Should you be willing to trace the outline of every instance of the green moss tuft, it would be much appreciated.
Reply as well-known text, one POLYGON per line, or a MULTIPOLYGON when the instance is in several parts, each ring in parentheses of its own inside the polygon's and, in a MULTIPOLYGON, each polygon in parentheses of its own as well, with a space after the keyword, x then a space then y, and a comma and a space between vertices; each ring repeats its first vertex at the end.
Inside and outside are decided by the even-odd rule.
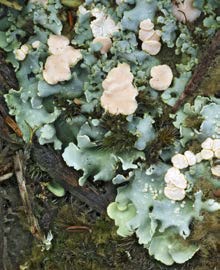
POLYGON ((162 148, 170 145, 173 144, 178 135, 178 131, 175 127, 171 126, 166 126, 160 130, 159 131, 157 137, 157 143, 161 142, 160 143, 162 148))
POLYGON ((63 97, 57 96, 54 99, 54 105, 63 112, 64 118, 73 118, 73 117, 81 114, 81 106, 75 103, 74 104, 74 100, 70 100, 63 97))
POLYGON ((192 152, 195 153, 199 153, 201 150, 201 142, 194 140, 195 141, 191 141, 188 145, 187 149, 192 152))
POLYGON ((125 133, 122 129, 121 131, 113 132, 109 135, 103 138, 103 139, 99 144, 99 146, 102 150, 107 151, 111 151, 115 153, 123 153, 128 151, 132 149, 137 139, 137 137, 127 131, 125 133))
POLYGON ((113 115, 109 113, 105 113, 101 119, 101 124, 100 122, 101 127, 107 130, 108 131, 114 131, 124 129, 126 129, 128 123, 126 119, 126 116, 120 114, 118 115, 113 115))
POLYGON ((159 156, 160 150, 161 150, 165 147, 167 147, 173 144, 176 139, 178 138, 179 134, 178 130, 173 126, 171 125, 167 125, 158 130, 157 137, 153 140, 149 146, 146 151, 147 159, 148 164, 152 164, 157 162, 159 160, 159 156))
POLYGON ((218 254, 220 250, 220 222, 219 224, 220 218, 220 211, 213 212, 215 213, 205 212, 203 215, 203 220, 201 221, 197 221, 195 220, 192 225, 193 227, 192 233, 190 239, 192 242, 197 243, 200 245, 200 256, 207 259, 211 257, 212 257, 213 253, 214 253, 218 254))
POLYGON ((220 96, 220 92, 219 88, 220 82, 220 55, 218 55, 215 60, 215 61, 211 67, 209 68, 208 73, 202 82, 200 88, 199 86, 199 90, 200 94, 202 94, 206 96, 215 96, 219 98, 220 96))
MULTIPOLYGON (((148 111, 155 110, 156 107, 158 107, 158 100, 151 98, 148 92, 144 91, 139 91, 138 95, 136 99, 138 104, 138 107, 136 113, 138 115, 142 115, 148 111)), ((141 86, 142 84, 142 83, 140 83, 136 86, 141 86)), ((146 85, 146 82, 144 82, 143 81, 143 85, 146 85)))
POLYGON ((66 205, 61 207, 55 220, 53 229, 54 239, 51 250, 42 252, 40 246, 36 243, 33 248, 30 256, 23 265, 26 269, 37 270, 41 269, 50 270, 57 270, 70 269, 79 270, 83 269, 87 270, 100 269, 115 269, 116 261, 113 257, 115 256, 119 257, 122 251, 122 247, 116 245, 119 238, 116 233, 115 228, 108 218, 97 219, 95 223, 91 223, 88 213, 80 211, 76 211, 71 205, 66 205), (66 228, 70 226, 84 226, 88 226, 91 230, 91 234, 87 231, 67 231, 66 228))
POLYGON ((200 127, 204 119, 199 115, 194 115, 192 116, 187 116, 187 117, 184 122, 184 126, 189 128, 193 128, 199 130, 200 127))
POLYGON ((201 190, 202 190, 203 194, 203 198, 207 200, 211 198, 214 198, 213 191, 214 193, 214 186, 206 179, 199 179, 201 180, 197 181, 193 188, 193 193, 195 193, 201 190))
POLYGON ((100 148, 101 149, 105 151, 111 151, 115 153, 120 153, 128 151, 133 148, 134 145, 138 137, 134 135, 128 131, 127 127, 128 123, 126 119, 126 116, 120 115, 114 115, 106 114, 102 117, 101 122, 101 127, 105 129, 107 130, 105 131, 110 131, 110 134, 104 137, 103 140, 98 143, 98 144, 100 148))

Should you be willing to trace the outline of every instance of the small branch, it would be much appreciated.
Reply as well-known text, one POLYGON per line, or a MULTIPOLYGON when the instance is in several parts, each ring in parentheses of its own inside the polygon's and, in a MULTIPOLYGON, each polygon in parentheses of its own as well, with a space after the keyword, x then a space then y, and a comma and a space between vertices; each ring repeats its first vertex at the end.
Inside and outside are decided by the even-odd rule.
POLYGON ((40 228, 38 221, 34 215, 32 209, 30 199, 26 188, 26 184, 23 173, 23 156, 21 152, 22 151, 19 151, 14 158, 14 165, 15 173, 17 180, 21 197, 26 214, 28 219, 28 223, 30 227, 30 230, 33 236, 37 238, 39 240, 43 242, 45 239, 45 237, 43 233, 40 228))
POLYGON ((0 183, 6 180, 7 180, 13 176, 13 173, 8 173, 6 174, 5 174, 1 176, 0 177, 0 183))
POLYGON ((32 146, 32 151, 34 160, 39 164, 41 169, 45 170, 54 180, 59 181, 62 179, 64 180, 65 178, 65 182, 74 187, 78 186, 78 181, 79 175, 75 170, 70 168, 66 166, 60 155, 55 152, 51 147, 47 147, 39 145, 38 143, 34 142, 32 146))
POLYGON ((8 142, 13 144, 17 144, 18 145, 19 143, 11 138, 10 135, 8 127, 7 127, 3 117, 2 117, 0 113, 0 138, 8 142))
POLYGON ((61 0, 62 5, 72 8, 78 8, 83 2, 83 0, 74 0, 76 1, 70 0, 61 0))
POLYGON ((192 77, 186 86, 185 90, 184 91, 179 98, 172 109, 173 113, 177 112, 178 110, 182 105, 185 101, 186 98, 194 93, 199 86, 208 69, 215 58, 215 57, 217 53, 220 48, 220 29, 216 34, 207 50, 204 55, 203 55, 201 60, 192 77))
POLYGON ((21 132, 15 121, 10 117, 8 116, 8 112, 6 108, 6 105, 2 96, 0 96, 0 137, 5 140, 13 144, 20 144, 19 142, 12 139, 10 135, 9 128, 9 127, 15 132, 17 136, 21 137, 21 132))
POLYGON ((79 174, 74 169, 67 166, 63 160, 59 152, 55 152, 54 150, 49 147, 39 145, 38 143, 34 142, 32 146, 32 155, 35 162, 39 165, 41 169, 47 172, 51 177, 62 185, 75 197, 85 203, 93 209, 101 213, 105 211, 108 204, 114 199, 115 195, 115 187, 110 183, 106 183, 105 186, 106 194, 100 194, 99 192, 95 191, 88 187, 82 186, 84 187, 78 186, 79 174))
POLYGON ((22 10, 22 6, 16 2, 15 1, 1 0, 0 0, 0 4, 4 5, 10 8, 12 8, 19 11, 22 10))

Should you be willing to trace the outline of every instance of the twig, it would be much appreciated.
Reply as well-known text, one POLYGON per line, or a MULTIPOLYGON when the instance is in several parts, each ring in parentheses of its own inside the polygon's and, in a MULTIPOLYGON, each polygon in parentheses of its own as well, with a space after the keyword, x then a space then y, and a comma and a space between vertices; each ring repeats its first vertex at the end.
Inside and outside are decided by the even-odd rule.
POLYGON ((13 144, 18 144, 20 143, 16 141, 11 138, 10 136, 8 127, 7 127, 3 117, 2 117, 0 113, 0 138, 1 138, 6 141, 13 144))
POLYGON ((34 215, 32 209, 31 204, 28 193, 26 188, 26 184, 23 173, 23 156, 21 151, 17 152, 14 158, 14 165, 15 173, 17 180, 21 197, 26 214, 28 219, 28 223, 30 227, 30 230, 33 236, 37 238, 39 240, 43 242, 45 239, 45 237, 43 233, 40 228, 38 221, 34 215))
POLYGON ((72 8, 76 8, 80 6, 83 2, 82 0, 74 0, 76 1, 68 0, 61 0, 62 5, 72 8))
POLYGON ((16 10, 20 10, 18 11, 22 10, 22 6, 16 2, 15 1, 1 0, 0 0, 0 4, 1 4, 14 9, 16 10))
POLYGON ((16 134, 16 135, 20 137, 21 136, 21 132, 19 128, 15 122, 12 118, 8 116, 8 113, 6 105, 2 96, 0 96, 0 137, 5 140, 13 144, 20 144, 19 142, 12 139, 10 135, 9 128, 10 127, 16 134))
POLYGON ((179 98, 175 104, 172 110, 175 114, 178 110, 184 102, 187 97, 194 93, 196 89, 197 89, 211 64, 215 58, 215 57, 217 53, 220 48, 220 29, 216 34, 207 50, 204 55, 203 55, 201 60, 192 77, 186 86, 185 90, 184 91, 179 98))
POLYGON ((91 228, 90 228, 87 226, 70 226, 66 228, 66 231, 71 232, 90 232, 90 233, 92 232, 91 228))
POLYGON ((0 177, 0 182, 2 182, 12 177, 13 175, 14 174, 10 172, 10 173, 5 174, 1 176, 0 177))
POLYGON ((53 179, 57 181, 67 189, 72 195, 88 205, 93 209, 101 213, 105 211, 108 204, 114 199, 115 195, 115 187, 110 183, 106 183, 105 186, 106 194, 100 194, 99 192, 95 192, 89 188, 78 186, 79 174, 74 169, 67 166, 63 160, 60 154, 49 147, 42 146, 35 142, 34 142, 32 146, 32 156, 35 162, 39 165, 41 169, 46 171, 51 177, 53 179))
POLYGON ((18 137, 22 138, 22 136, 23 136, 21 131, 17 124, 8 114, 4 106, 3 107, 3 102, 1 98, 0 100, 0 113, 3 117, 4 121, 8 127, 9 127, 15 132, 18 137))

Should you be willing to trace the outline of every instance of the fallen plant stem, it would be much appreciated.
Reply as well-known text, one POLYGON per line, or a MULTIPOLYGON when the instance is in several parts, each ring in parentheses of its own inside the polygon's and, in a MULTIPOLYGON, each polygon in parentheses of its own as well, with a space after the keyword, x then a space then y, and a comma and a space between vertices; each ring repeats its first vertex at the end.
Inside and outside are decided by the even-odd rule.
POLYGON ((87 226, 70 226, 66 228, 66 231, 71 232, 90 232, 90 233, 92 232, 91 228, 90 228, 87 226))
POLYGON ((105 211, 108 204, 114 199, 115 195, 115 187, 109 183, 105 183, 105 188, 106 192, 103 194, 93 190, 93 188, 89 187, 82 187, 78 185, 79 174, 74 169, 67 166, 63 160, 59 152, 55 152, 51 147, 42 146, 35 142, 33 142, 32 149, 32 156, 35 162, 39 165, 42 170, 47 172, 53 180, 58 182, 76 198, 85 203, 90 207, 100 213, 105 211))
POLYGON ((3 117, 1 116, 1 112, 0 114, 0 138, 1 138, 6 141, 13 144, 19 144, 19 143, 11 138, 10 135, 8 127, 7 127, 3 117))
POLYGON ((172 109, 173 113, 176 113, 185 101, 186 98, 191 95, 194 94, 195 90, 197 89, 206 73, 207 73, 208 69, 215 58, 216 55, 220 48, 220 30, 219 30, 214 37, 210 45, 203 56, 198 66, 194 72, 192 77, 188 83, 187 84, 184 91, 179 98, 172 109))
POLYGON ((15 132, 18 137, 22 138, 23 135, 20 129, 17 124, 8 114, 6 110, 3 106, 4 105, 0 104, 0 113, 2 114, 4 121, 8 127, 9 127, 15 132))
POLYGON ((19 11, 22 10, 22 6, 18 3, 15 1, 1 0, 0 0, 0 4, 7 6, 7 7, 12 8, 19 11))
POLYGON ((21 151, 18 151, 15 156, 14 159, 14 167, 15 173, 19 188, 20 194, 25 211, 26 215, 27 215, 28 223, 31 232, 34 237, 43 242, 45 240, 45 236, 41 230, 37 219, 34 215, 32 210, 31 203, 26 186, 26 183, 23 172, 23 155, 21 151))
POLYGON ((81 0, 74 0, 76 1, 70 0, 61 0, 61 3, 65 6, 72 8, 77 8, 84 2, 81 0))
POLYGON ((6 180, 7 180, 13 176, 13 173, 9 173, 5 174, 1 176, 0 177, 0 182, 2 182, 6 180))

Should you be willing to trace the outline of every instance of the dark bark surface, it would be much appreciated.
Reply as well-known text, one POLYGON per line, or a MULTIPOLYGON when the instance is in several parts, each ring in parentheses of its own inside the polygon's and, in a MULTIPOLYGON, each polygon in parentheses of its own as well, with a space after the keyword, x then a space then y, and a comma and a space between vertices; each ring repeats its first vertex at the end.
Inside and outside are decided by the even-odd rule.
POLYGON ((192 95, 193 96, 198 88, 212 63, 220 52, 220 29, 216 34, 212 41, 210 45, 204 53, 190 80, 187 84, 184 91, 180 97, 177 101, 173 108, 174 113, 178 111, 178 110, 183 104, 188 96, 192 95))

